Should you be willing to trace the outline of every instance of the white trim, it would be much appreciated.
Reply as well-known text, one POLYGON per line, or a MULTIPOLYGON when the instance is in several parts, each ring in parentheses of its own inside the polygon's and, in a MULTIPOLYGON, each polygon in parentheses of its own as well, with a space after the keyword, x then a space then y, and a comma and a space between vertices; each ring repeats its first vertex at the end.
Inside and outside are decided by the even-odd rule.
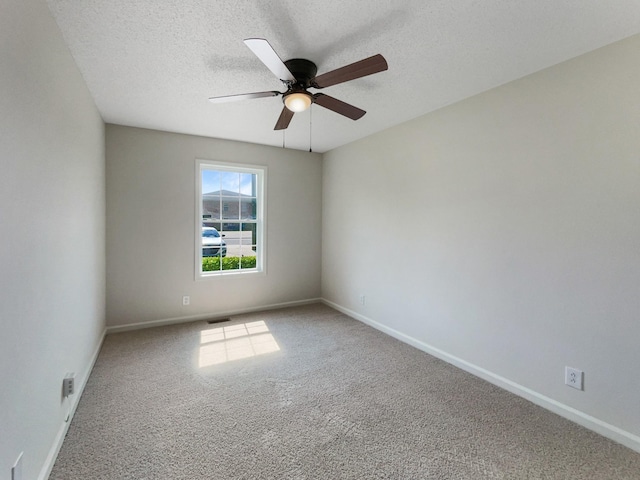
POLYGON ((186 316, 168 318, 136 323, 107 327, 106 333, 109 334, 142 329, 168 325, 192 322, 205 319, 226 317, 228 316, 283 308, 306 305, 321 302, 320 298, 309 299, 266 305, 234 310, 229 310, 221 312, 215 312, 186 316))
POLYGON ((69 428, 78 405, 92 370, 96 362, 108 330, 105 328, 102 333, 101 338, 93 354, 88 366, 80 377, 76 377, 82 380, 75 385, 79 387, 72 397, 73 398, 68 419, 62 423, 50 450, 38 476, 38 480, 47 480, 50 475, 69 428))
POLYGON ((623 445, 635 451, 640 452, 640 437, 546 396, 476 365, 441 350, 394 329, 384 325, 365 316, 323 298, 321 302, 345 314, 414 347, 455 366, 495 385, 530 401, 535 404, 623 445))

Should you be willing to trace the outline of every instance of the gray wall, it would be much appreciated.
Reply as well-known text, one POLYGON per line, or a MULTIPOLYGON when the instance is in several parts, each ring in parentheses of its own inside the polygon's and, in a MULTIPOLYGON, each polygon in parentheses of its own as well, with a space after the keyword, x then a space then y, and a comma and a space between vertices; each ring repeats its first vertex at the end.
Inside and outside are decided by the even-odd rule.
POLYGON ((381 327, 488 374, 549 400, 549 404, 568 406, 629 433, 628 438, 640 448, 640 385, 638 381, 640 289, 640 76, 640 36, 635 36, 330 152, 323 157, 323 298, 381 327), (564 387, 564 366, 585 370, 585 392, 564 387), (364 306, 359 301, 360 295, 367 296, 364 306))
POLYGON ((222 140, 111 125, 107 125, 106 137, 107 179, 107 320, 109 327, 236 311, 320 298, 321 211, 321 156, 317 154, 222 140), (267 239, 267 275, 238 275, 231 277, 218 277, 195 281, 195 191, 196 159, 267 166, 267 239), (191 306, 182 307, 182 295, 191 296, 191 306))
POLYGON ((45 2, 37 0, 3 0, 0 17, 0 318, 2 332, 0 340, 0 478, 10 478, 10 468, 23 450, 23 479, 35 479, 46 470, 64 431, 64 419, 70 404, 61 398, 62 380, 66 372, 76 372, 77 387, 83 383, 104 331, 105 253, 104 125, 45 2))

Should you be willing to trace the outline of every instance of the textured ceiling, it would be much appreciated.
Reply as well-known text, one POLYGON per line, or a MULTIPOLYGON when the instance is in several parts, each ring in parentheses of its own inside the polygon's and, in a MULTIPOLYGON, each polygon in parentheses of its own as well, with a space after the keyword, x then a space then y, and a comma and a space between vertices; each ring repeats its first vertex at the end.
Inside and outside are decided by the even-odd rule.
POLYGON ((309 150, 310 139, 314 151, 323 152, 626 37, 640 33, 640 0, 431 0, 385 1, 325 0, 321 2, 284 1, 163 0, 47 0, 105 122, 277 146, 309 150), (314 60, 320 74, 381 52, 387 60, 390 70, 322 90, 326 93, 368 111, 363 118, 355 122, 316 105, 309 111, 295 115, 286 134, 272 130, 282 108, 281 96, 214 105, 206 100, 210 97, 270 90, 285 90, 280 82, 242 42, 249 37, 266 38, 283 60, 296 57, 314 60))

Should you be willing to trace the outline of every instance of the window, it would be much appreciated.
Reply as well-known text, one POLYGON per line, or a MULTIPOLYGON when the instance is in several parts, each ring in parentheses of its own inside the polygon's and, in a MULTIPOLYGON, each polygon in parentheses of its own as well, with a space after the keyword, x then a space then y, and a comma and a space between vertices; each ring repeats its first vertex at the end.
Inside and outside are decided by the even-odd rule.
POLYGON ((197 177, 196 266, 197 278, 235 273, 264 272, 264 180, 266 171, 265 167, 251 167, 198 160, 197 177))

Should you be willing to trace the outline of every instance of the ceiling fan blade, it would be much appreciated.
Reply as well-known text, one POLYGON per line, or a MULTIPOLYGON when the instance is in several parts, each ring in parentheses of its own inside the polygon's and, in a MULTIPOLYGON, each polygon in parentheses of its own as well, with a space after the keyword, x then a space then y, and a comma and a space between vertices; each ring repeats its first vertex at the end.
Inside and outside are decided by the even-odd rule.
POLYGON ((282 111, 278 120, 273 130, 282 130, 288 128, 290 122, 294 115, 294 112, 291 111, 285 106, 282 111))
POLYGON ((295 82, 296 79, 283 62, 272 47, 267 40, 259 38, 250 38, 243 41, 252 51, 265 65, 270 70, 281 80, 286 81, 295 82))
POLYGON ((258 98, 276 96, 281 94, 281 92, 275 91, 266 91, 264 92, 259 92, 243 94, 232 95, 226 96, 210 97, 209 101, 213 103, 222 103, 243 100, 258 98))
POLYGON ((359 78, 376 73, 387 70, 388 66, 386 60, 380 53, 373 56, 315 77, 311 82, 311 85, 316 88, 323 88, 341 83, 359 78))
POLYGON ((363 110, 330 96, 320 93, 313 94, 314 103, 347 117, 353 120, 357 120, 365 115, 366 111, 363 110))

